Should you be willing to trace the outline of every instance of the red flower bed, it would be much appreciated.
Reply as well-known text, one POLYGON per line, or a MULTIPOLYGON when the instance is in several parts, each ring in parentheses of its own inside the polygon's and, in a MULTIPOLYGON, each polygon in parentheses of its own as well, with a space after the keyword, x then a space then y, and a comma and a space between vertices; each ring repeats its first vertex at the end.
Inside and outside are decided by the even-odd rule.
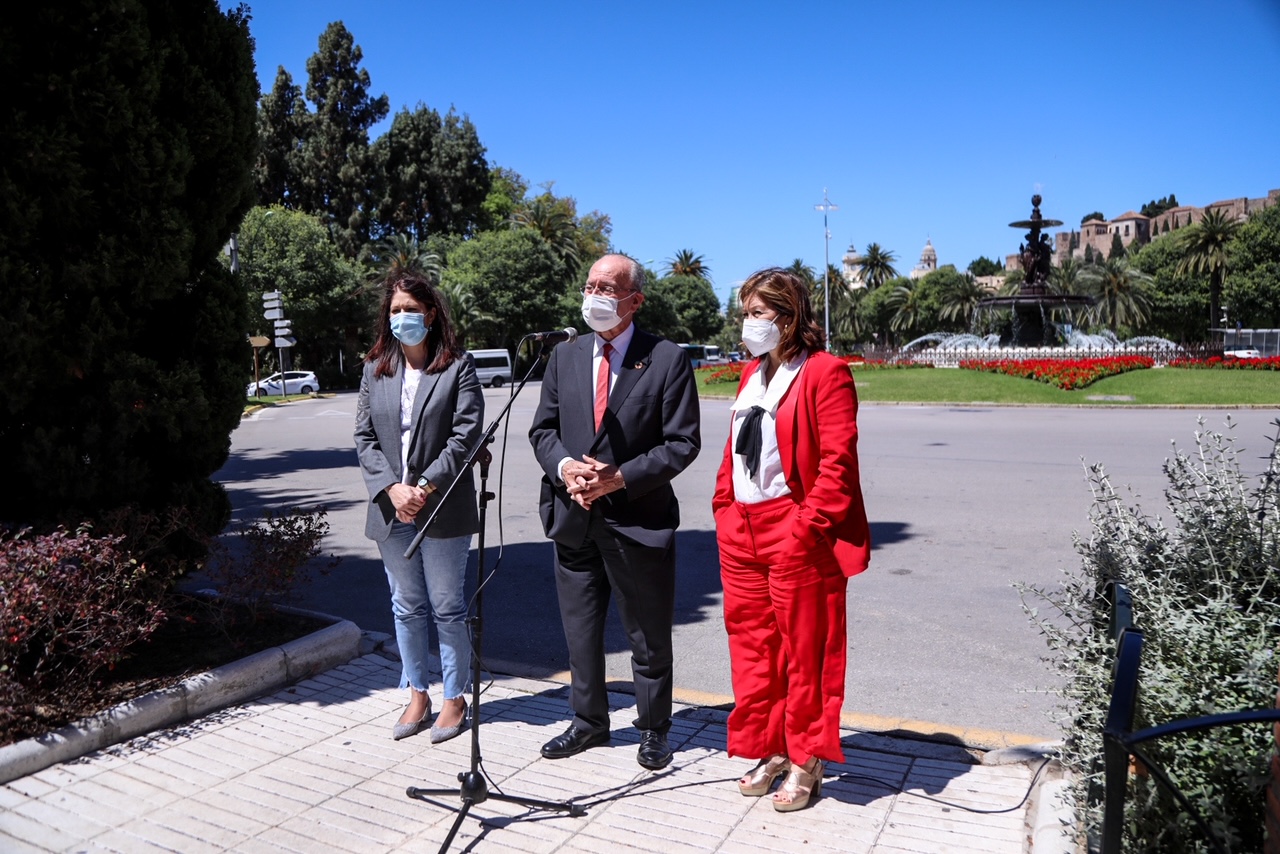
POLYGON ((1011 376, 1032 379, 1054 385, 1065 390, 1073 390, 1083 388, 1099 379, 1133 370, 1153 367, 1154 361, 1149 356, 1119 356, 1115 357, 1069 360, 961 360, 959 368, 1005 374, 1011 376))
POLYGON ((746 363, 742 362, 733 362, 728 364, 718 365, 705 365, 696 369, 696 373, 706 382, 739 382, 746 363))
POLYGON ((1256 358, 1238 358, 1233 356, 1219 357, 1215 356, 1205 359, 1182 359, 1174 360, 1168 363, 1169 367, 1201 369, 1269 370, 1274 371, 1280 371, 1280 357, 1256 358))

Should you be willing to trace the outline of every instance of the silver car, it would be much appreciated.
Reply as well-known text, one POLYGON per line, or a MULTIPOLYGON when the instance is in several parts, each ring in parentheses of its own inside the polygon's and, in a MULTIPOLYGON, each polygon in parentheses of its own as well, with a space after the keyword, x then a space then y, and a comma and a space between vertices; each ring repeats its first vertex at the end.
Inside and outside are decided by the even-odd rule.
POLYGON ((282 374, 278 372, 256 383, 249 383, 246 388, 246 397, 256 397, 259 393, 259 388, 262 395, 303 394, 309 394, 320 391, 320 385, 314 373, 307 371, 287 371, 282 374))

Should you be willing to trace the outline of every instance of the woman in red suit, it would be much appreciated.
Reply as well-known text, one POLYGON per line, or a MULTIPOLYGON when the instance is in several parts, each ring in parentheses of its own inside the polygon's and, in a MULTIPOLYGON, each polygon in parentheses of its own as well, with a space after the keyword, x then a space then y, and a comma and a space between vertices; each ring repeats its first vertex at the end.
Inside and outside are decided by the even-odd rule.
POLYGON ((847 578, 866 569, 870 550, 869 529, 862 500, 857 457, 856 392, 848 364, 825 351, 823 331, 815 321, 806 285, 795 273, 774 267, 753 274, 740 289, 744 343, 755 358, 745 368, 734 407, 731 433, 718 474, 713 502, 724 592, 724 616, 730 647, 735 707, 728 719, 728 753, 760 760, 754 769, 737 782, 742 795, 758 797, 768 793, 777 777, 787 776, 772 799, 776 811, 802 810, 820 792, 824 761, 843 761, 839 727, 844 694, 847 578))

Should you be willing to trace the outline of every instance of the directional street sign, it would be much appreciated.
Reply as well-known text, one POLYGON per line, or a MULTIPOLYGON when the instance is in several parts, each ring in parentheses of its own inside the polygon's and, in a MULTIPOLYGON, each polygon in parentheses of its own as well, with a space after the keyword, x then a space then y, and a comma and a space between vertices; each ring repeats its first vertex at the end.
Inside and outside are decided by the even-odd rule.
POLYGON ((291 336, 291 321, 285 320, 275 320, 275 335, 280 337, 291 336))
POLYGON ((275 307, 264 311, 264 318, 268 320, 278 321, 284 319, 284 312, 282 308, 275 307))
POLYGON ((296 339, 292 337, 276 337, 273 344, 278 348, 288 348, 294 346, 296 343, 296 339))
POLYGON ((271 300, 277 300, 282 299, 282 292, 275 290, 277 291, 265 292, 261 295, 264 301, 271 300))

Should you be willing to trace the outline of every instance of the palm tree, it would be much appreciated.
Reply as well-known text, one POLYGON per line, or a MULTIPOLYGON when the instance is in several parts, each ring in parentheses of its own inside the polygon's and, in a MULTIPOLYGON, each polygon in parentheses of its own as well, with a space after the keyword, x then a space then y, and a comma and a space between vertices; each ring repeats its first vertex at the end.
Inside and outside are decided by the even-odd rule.
POLYGON ((785 269, 788 271, 800 277, 809 286, 811 293, 814 292, 814 286, 818 283, 815 270, 811 267, 805 264, 802 259, 797 258, 785 269))
POLYGON ((973 276, 966 274, 960 279, 954 282, 942 292, 940 296, 942 307, 940 311, 940 317, 945 320, 959 321, 968 324, 982 299, 989 293, 977 284, 973 276))
POLYGON ((868 288, 874 290, 889 280, 899 277, 896 269, 892 266, 897 257, 890 251, 882 249, 879 244, 874 242, 869 244, 861 260, 860 267, 862 278, 868 288))
MULTIPOLYGON (((843 349, 856 343, 863 333, 862 317, 858 309, 861 301, 867 292, 865 289, 853 289, 847 286, 842 277, 834 277, 831 292, 831 313, 830 326, 833 339, 839 339, 843 349)), ((828 349, 836 352, 833 344, 829 340, 828 349)), ((817 287, 821 290, 820 282, 817 287)))
POLYGON ((1208 274, 1210 285, 1210 309, 1209 326, 1210 330, 1220 322, 1219 308, 1223 286, 1228 266, 1227 246, 1234 237, 1240 225, 1238 221, 1229 218, 1221 208, 1207 210, 1200 222, 1182 231, 1179 237, 1183 258, 1177 268, 1178 275, 1195 274, 1208 274))
POLYGON ((886 301, 886 306, 894 309, 894 313, 890 320, 890 329, 895 332, 909 332, 915 328, 922 308, 918 292, 914 289, 914 283, 897 286, 892 292, 886 301))
POLYGON ((577 239, 578 224, 573 217, 564 210, 538 197, 525 207, 513 213, 509 221, 513 227, 531 228, 538 232, 549 245, 558 259, 567 266, 576 269, 579 261, 577 239))
POLYGON ((1114 330, 1121 326, 1137 328, 1146 323, 1150 315, 1151 301, 1149 289, 1153 281, 1151 276, 1131 265, 1126 257, 1108 258, 1102 263, 1088 266, 1080 273, 1080 281, 1088 293, 1095 297, 1095 303, 1087 315, 1094 322, 1114 330))
POLYGON ((439 284, 442 267, 441 260, 436 254, 426 252, 416 237, 403 234, 397 234, 378 244, 375 250, 376 276, 382 280, 390 280, 406 273, 424 275, 439 284))
POLYGON ((479 325, 495 321, 494 317, 482 311, 476 303, 473 292, 463 283, 454 281, 440 284, 439 288, 443 297, 448 304, 448 315, 454 327, 457 339, 461 345, 465 347, 479 325))
POLYGON ((1050 290, 1053 294, 1069 295, 1078 293, 1080 285, 1080 277, 1083 267, 1075 258, 1067 258, 1061 265, 1051 268, 1048 281, 1050 290))
POLYGON ((702 256, 695 254, 691 249, 682 249, 677 252, 675 256, 667 261, 669 275, 676 276, 686 276, 710 282, 711 269, 706 264, 702 256))

